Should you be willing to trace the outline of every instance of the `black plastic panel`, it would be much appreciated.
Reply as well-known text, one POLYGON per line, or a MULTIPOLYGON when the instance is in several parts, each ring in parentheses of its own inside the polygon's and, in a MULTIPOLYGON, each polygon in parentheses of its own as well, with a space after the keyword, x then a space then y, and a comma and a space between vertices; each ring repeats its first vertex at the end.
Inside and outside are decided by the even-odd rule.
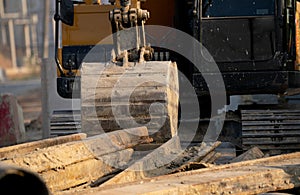
MULTIPOLYGON (((227 95, 233 95, 254 94, 274 94, 283 93, 288 87, 288 72, 280 71, 271 71, 269 72, 237 72, 223 73, 222 76, 225 84, 227 95)), ((204 95, 208 93, 208 88, 202 74, 198 73, 193 75, 193 84, 196 90, 199 95, 204 95)), ((205 77, 209 77, 213 80, 218 80, 216 79, 220 77, 215 73, 205 73, 205 77)), ((218 89, 218 85, 214 89, 214 93, 217 93, 218 89)))
POLYGON ((210 5, 208 5, 208 1, 204 1, 203 6, 204 6, 203 11, 204 9, 204 16, 208 17, 240 16, 254 16, 273 15, 275 12, 275 0, 219 0, 217 1, 211 1, 210 5))
POLYGON ((74 77, 70 78, 57 78, 57 91, 59 95, 63 98, 72 99, 70 98, 76 99, 80 98, 81 90, 81 81, 80 77, 74 77))
POLYGON ((202 43, 208 50, 214 58, 215 61, 219 63, 224 63, 229 62, 231 63, 244 61, 245 62, 252 62, 266 60, 271 60, 274 56, 276 50, 275 45, 275 22, 273 16, 266 17, 259 17, 255 18, 251 17, 247 18, 232 18, 204 19, 202 22, 203 29, 202 38, 202 43))
POLYGON ((80 69, 82 62, 105 62, 109 61, 111 57, 111 53, 113 46, 111 45, 98 45, 94 46, 90 45, 91 46, 67 46, 63 47, 62 52, 62 61, 63 61, 62 65, 64 69, 70 69, 70 65, 72 69, 80 69))

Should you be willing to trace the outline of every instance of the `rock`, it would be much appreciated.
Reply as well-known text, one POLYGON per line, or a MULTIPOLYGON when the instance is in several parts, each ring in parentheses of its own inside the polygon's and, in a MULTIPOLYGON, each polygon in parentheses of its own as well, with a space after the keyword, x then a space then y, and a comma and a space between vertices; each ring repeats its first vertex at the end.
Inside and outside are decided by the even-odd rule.
POLYGON ((0 95, 0 146, 7 146, 16 144, 25 141, 25 130, 23 116, 22 108, 19 105, 17 101, 16 97, 10 94, 2 94, 4 95, 0 95))

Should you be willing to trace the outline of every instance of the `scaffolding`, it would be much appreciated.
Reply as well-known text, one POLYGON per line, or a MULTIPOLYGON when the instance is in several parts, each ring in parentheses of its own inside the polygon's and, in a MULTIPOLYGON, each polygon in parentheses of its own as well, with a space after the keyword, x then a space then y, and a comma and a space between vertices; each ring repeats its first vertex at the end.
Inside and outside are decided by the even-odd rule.
POLYGON ((22 40, 24 37, 24 45, 25 49, 23 58, 28 59, 33 59, 36 63, 38 59, 38 41, 37 34, 38 14, 30 14, 28 11, 28 4, 27 0, 19 0, 15 3, 21 4, 21 10, 15 11, 17 12, 13 12, 7 9, 5 5, 5 0, 0 0, 0 15, 1 37, 1 43, 3 47, 9 46, 10 50, 10 57, 12 64, 12 68, 19 69, 24 63, 18 63, 18 58, 17 54, 16 31, 16 26, 22 26, 24 34, 22 40))

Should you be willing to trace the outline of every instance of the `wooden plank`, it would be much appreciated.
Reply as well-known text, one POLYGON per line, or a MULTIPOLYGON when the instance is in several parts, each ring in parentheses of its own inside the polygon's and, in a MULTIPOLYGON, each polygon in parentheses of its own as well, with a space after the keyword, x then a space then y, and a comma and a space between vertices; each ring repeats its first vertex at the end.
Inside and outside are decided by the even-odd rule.
POLYGON ((171 172, 172 174, 177 173, 189 171, 201 169, 211 167, 215 165, 213 165, 200 162, 189 162, 185 164, 179 168, 175 169, 176 170, 171 172))
POLYGON ((230 161, 232 163, 236 162, 240 162, 248 160, 253 160, 257 159, 262 158, 264 157, 264 153, 257 147, 254 147, 250 149, 244 153, 235 158, 230 161))
POLYGON ((199 164, 201 168, 205 168, 202 166, 205 162, 206 163, 212 162, 214 159, 218 158, 218 154, 216 156, 214 150, 222 143, 218 141, 216 142, 206 142, 208 143, 203 142, 200 146, 196 146, 186 149, 185 151, 178 155, 178 156, 174 161, 170 163, 172 170, 170 170, 170 173, 174 173, 181 172, 186 170, 191 166, 189 165, 199 164))
POLYGON ((88 138, 84 140, 67 143, 53 146, 38 150, 22 156, 18 156, 1 161, 3 164, 14 165, 29 169, 40 174, 53 192, 66 189, 92 181, 112 172, 128 163, 131 158, 133 151, 131 148, 141 143, 148 143, 152 140, 148 138, 148 131, 146 127, 141 127, 137 128, 117 131, 88 138))
POLYGON ((149 142, 148 131, 146 127, 138 127, 140 128, 126 129, 128 130, 117 131, 92 137, 81 141, 71 142, 50 147, 45 148, 28 154, 24 156, 19 156, 2 161, 3 163, 15 165, 30 169, 36 172, 44 172, 50 170, 57 169, 79 162, 94 158, 98 156, 106 155, 111 153, 129 148, 144 142, 149 142))
POLYGON ((165 174, 168 172, 162 171, 164 166, 168 164, 177 157, 177 156, 181 151, 180 141, 178 136, 174 136, 173 138, 150 153, 140 160, 136 162, 125 170, 108 181, 101 185, 102 187, 107 186, 112 186, 118 184, 124 184, 133 182, 138 181, 142 179, 149 178, 165 174))
POLYGON ((24 155, 28 153, 36 151, 40 149, 66 143, 69 142, 75 141, 82 140, 86 138, 86 134, 82 133, 78 134, 70 135, 58 137, 46 139, 32 142, 25 143, 7 147, 0 148, 0 158, 6 158, 6 159, 24 155))
POLYGON ((122 164, 127 164, 131 159, 133 153, 133 149, 127 149, 113 153, 103 156, 99 158, 93 158, 64 167, 57 169, 47 171, 40 174, 46 183, 49 189, 53 192, 65 190, 70 188, 84 184, 89 184, 98 179, 102 177, 118 170, 118 168, 122 167, 122 164))
MULTIPOLYGON (((128 185, 116 185, 112 188, 108 187, 95 189, 93 192, 89 192, 90 195, 122 194, 141 194, 145 195, 168 194, 235 194, 241 194, 245 195, 250 194, 258 194, 267 192, 285 190, 300 187, 300 169, 299 165, 300 159, 300 153, 294 153, 292 154, 284 155, 256 160, 248 161, 226 165, 212 167, 210 168, 186 172, 144 180, 128 185)), ((86 190, 85 192, 77 194, 87 194, 86 190)))
POLYGON ((210 164, 214 163, 217 159, 221 157, 221 153, 215 152, 213 151, 211 152, 203 158, 200 162, 201 163, 206 163, 210 164))
POLYGON ((217 141, 218 142, 206 142, 208 143, 202 142, 199 149, 198 150, 198 154, 196 155, 187 162, 201 162, 201 160, 202 160, 209 154, 219 146, 220 146, 221 142, 217 141))

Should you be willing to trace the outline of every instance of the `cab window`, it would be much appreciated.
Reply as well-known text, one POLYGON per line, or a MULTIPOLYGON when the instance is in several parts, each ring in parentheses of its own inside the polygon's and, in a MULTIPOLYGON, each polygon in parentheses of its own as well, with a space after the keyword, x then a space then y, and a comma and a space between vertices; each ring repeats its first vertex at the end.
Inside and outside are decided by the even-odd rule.
POLYGON ((246 16, 257 16, 274 15, 275 11, 275 0, 204 0, 203 3, 203 16, 206 17, 225 17, 246 16))

